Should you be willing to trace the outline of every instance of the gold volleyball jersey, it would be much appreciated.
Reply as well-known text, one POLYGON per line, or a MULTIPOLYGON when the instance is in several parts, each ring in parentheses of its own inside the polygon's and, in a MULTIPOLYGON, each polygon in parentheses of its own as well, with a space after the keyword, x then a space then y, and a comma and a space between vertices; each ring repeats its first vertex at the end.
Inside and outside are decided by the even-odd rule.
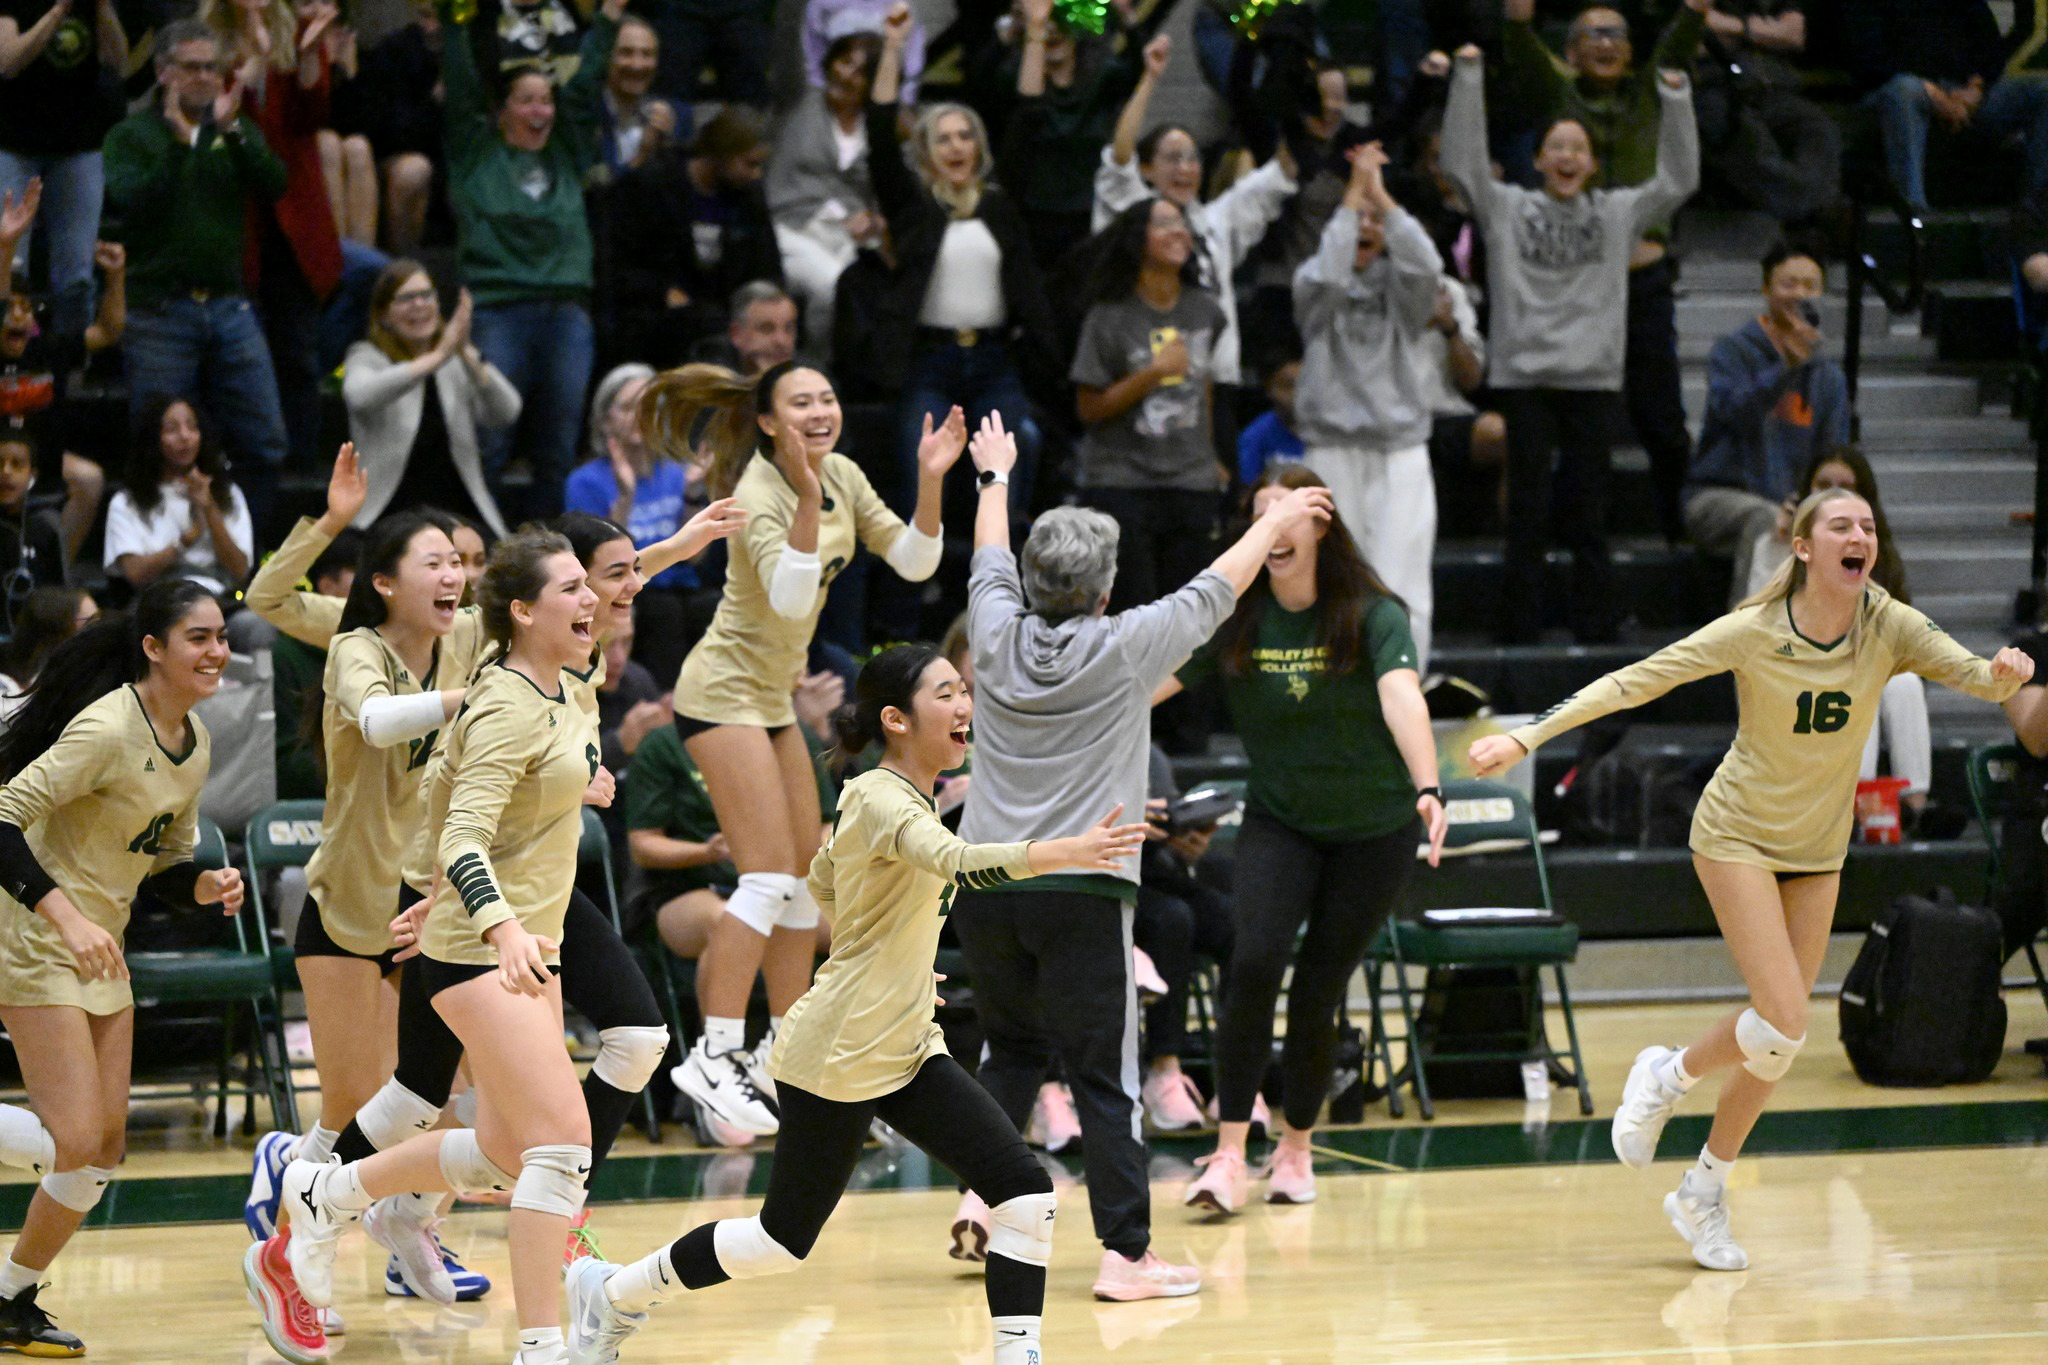
POLYGON ((600 760, 596 732, 560 681, 551 696, 500 660, 483 668, 451 725, 426 793, 426 821, 443 875, 428 916, 423 941, 424 955, 449 963, 494 965, 498 958, 482 932, 514 917, 531 933, 560 941, 567 903, 574 884, 583 794, 600 760))
POLYGON ((789 1010, 775 1041, 769 1065, 774 1078, 830 1100, 850 1102, 879 1098, 904 1086, 928 1058, 947 1050, 933 1016, 936 997, 933 969, 941 927, 958 887, 987 889, 1034 875, 1028 863, 1028 843, 970 845, 948 830, 935 814, 931 798, 898 773, 878 767, 846 783, 831 837, 811 866, 807 886, 833 924, 832 952, 810 988, 789 1010))
POLYGON ((1733 673, 1739 700, 1738 733, 1698 803, 1689 846, 1702 857, 1791 873, 1825 873, 1841 868, 1851 832, 1861 756, 1886 682, 1897 673, 1912 672, 1988 701, 2002 701, 2017 691, 2017 682, 1993 682, 1989 663, 1960 646, 1922 613, 1869 586, 1849 635, 1829 645, 1810 640, 1793 625, 1788 597, 1734 611, 1644 660, 1597 680, 1511 735, 1533 753, 1540 744, 1603 715, 1649 702, 1681 684, 1722 672, 1733 673))
POLYGON ((323 732, 327 780, 322 840, 307 867, 308 888, 328 935, 345 950, 370 956, 392 947, 388 925, 395 911, 403 864, 424 813, 422 779, 442 729, 383 748, 368 743, 361 729, 362 708, 374 697, 413 695, 466 684, 483 640, 474 613, 462 613, 449 637, 435 643, 435 660, 426 676, 418 679, 378 631, 367 627, 346 632, 331 641, 324 677, 323 732))
MULTIPOLYGON (((82 914, 118 939, 123 938, 136 888, 148 875, 190 860, 196 843, 199 797, 210 767, 210 737, 196 714, 187 716, 191 739, 182 755, 163 748, 134 688, 125 684, 83 708, 48 749, 0 790, 0 819, 21 827, 38 862, 82 914)), ((133 1003, 128 980, 82 981, 54 926, 11 897, 0 892, 0 1003, 16 1006, 73 1005, 97 1015, 116 1014, 133 1003)))
POLYGON ((883 501, 857 464, 839 453, 827 455, 819 472, 825 496, 820 516, 817 554, 822 566, 820 590, 810 611, 800 618, 783 617, 771 607, 768 587, 787 542, 799 499, 773 460, 761 455, 750 460, 735 489, 736 502, 750 514, 746 527, 731 543, 727 577, 712 624, 686 659, 675 690, 677 714, 703 722, 780 727, 795 722, 790 696, 800 675, 830 583, 846 567, 860 544, 883 557, 906 525, 883 501))
POLYGON ((245 591, 244 602, 258 616, 287 635, 316 648, 325 648, 338 630, 344 605, 343 599, 299 589, 298 585, 333 539, 320 531, 314 519, 301 517, 280 547, 259 568, 245 591))

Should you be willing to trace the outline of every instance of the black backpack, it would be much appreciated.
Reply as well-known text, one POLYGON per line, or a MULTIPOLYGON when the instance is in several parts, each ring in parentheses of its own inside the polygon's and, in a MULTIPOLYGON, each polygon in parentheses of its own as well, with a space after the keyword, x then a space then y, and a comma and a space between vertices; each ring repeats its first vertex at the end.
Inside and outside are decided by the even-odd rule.
POLYGON ((1844 982, 1840 1002, 1840 1035, 1857 1077, 1872 1085, 1918 1087, 1978 1082, 1992 1075, 2002 1051, 2008 1015, 2000 992, 2003 949, 2000 921, 1990 910, 1960 904, 1944 886, 1930 899, 1909 895, 1898 898, 1885 920, 1875 923, 1844 982))

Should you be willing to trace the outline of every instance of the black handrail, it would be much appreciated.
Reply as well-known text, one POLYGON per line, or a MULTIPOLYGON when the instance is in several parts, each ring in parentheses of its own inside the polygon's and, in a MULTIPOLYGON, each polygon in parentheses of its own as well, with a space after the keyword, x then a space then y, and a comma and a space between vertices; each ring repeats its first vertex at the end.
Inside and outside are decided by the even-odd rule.
MULTIPOLYGON (((1925 298, 1924 226, 1919 218, 1903 207, 1894 207, 1908 240, 1904 288, 1891 284, 1867 242, 1867 205, 1861 198, 1851 200, 1851 231, 1848 267, 1848 291, 1844 367, 1853 414, 1860 372, 1865 287, 1874 292, 1892 314, 1904 314, 1919 310, 1925 298)), ((1852 416, 1852 436, 1859 436, 1860 419, 1852 416)))

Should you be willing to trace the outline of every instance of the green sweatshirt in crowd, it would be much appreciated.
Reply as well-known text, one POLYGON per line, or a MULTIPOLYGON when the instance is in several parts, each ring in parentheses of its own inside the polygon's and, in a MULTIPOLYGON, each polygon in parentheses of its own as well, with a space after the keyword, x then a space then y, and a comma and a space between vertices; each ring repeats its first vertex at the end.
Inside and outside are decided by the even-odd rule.
POLYGON ((286 170, 247 115, 239 118, 229 136, 210 123, 201 128, 194 143, 183 143, 156 106, 131 114, 111 130, 103 146, 106 206, 119 221, 127 256, 127 292, 130 308, 152 308, 193 291, 239 295, 245 288, 243 273, 245 212, 250 195, 272 203, 285 192, 286 170))
MULTIPOLYGON (((1528 22, 1507 21, 1503 26, 1503 62, 1505 79, 1546 122, 1566 116, 1584 125, 1599 166, 1588 188, 1618 189, 1642 185, 1657 174, 1660 113, 1658 69, 1689 70, 1707 28, 1703 14, 1682 4, 1660 38, 1649 64, 1637 64, 1610 92, 1599 92, 1551 53, 1528 22)), ((1660 241, 1668 237, 1668 220, 1653 224, 1644 235, 1660 241)))
POLYGON ((619 25, 599 12, 585 36, 576 73, 558 90, 556 123, 545 146, 536 153, 513 148, 499 135, 490 98, 479 76, 467 28, 452 28, 444 44, 445 127, 450 197, 458 223, 460 273, 478 305, 586 297, 593 288, 593 248, 584 205, 582 178, 596 154, 601 88, 619 25))

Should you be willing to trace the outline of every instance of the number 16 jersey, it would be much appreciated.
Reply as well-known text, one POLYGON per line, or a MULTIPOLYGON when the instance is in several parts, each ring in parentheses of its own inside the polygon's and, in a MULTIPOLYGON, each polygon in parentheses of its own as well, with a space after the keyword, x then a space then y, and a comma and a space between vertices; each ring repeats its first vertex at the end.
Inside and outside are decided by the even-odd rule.
POLYGON ((2018 690, 2018 681, 1993 681, 1989 662, 1958 645, 1924 614, 1869 585, 1848 635, 1830 644, 1810 640, 1793 624, 1788 597, 1739 609, 1634 665, 1607 674, 1511 734, 1530 751, 1557 735, 1615 711, 1640 706, 1686 682, 1724 672, 1734 674, 1739 704, 1738 733, 1697 805, 1689 845, 1698 856, 1794 874, 1828 873, 1841 868, 1851 832, 1861 759, 1884 685, 1895 674, 1912 672, 1988 701, 2001 702, 2018 690))

